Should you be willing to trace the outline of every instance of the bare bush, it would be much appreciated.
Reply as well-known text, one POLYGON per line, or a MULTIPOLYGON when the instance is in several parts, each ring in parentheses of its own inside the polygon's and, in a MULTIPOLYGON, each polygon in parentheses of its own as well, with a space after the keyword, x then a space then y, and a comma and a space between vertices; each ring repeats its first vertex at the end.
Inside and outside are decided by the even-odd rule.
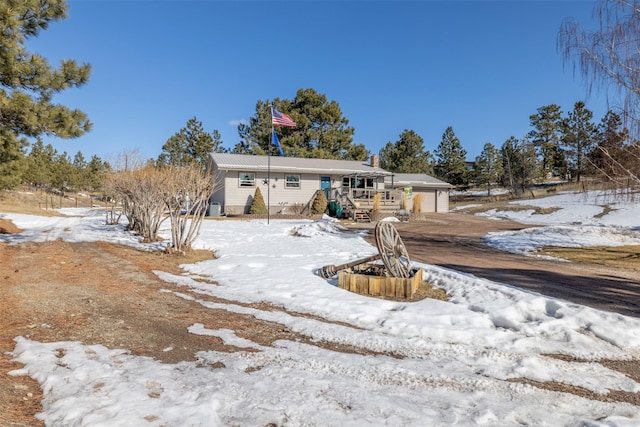
POLYGON ((146 242, 158 241, 158 231, 163 221, 167 218, 164 214, 165 205, 162 189, 165 185, 167 177, 165 173, 151 166, 146 166, 135 170, 126 170, 112 173, 107 179, 105 186, 122 204, 123 212, 129 222, 128 227, 141 235, 146 242))
POLYGON ((105 184, 108 193, 112 194, 122 206, 122 212, 129 220, 129 228, 140 234, 146 242, 159 241, 158 234, 161 224, 169 217, 171 225, 171 241, 166 250, 173 252, 184 252, 190 249, 199 232, 204 217, 207 211, 208 201, 214 187, 214 179, 197 165, 182 167, 171 166, 158 168, 150 164, 133 170, 125 169, 110 175, 105 184))
POLYGON ((287 210, 289 214, 296 215, 301 215, 304 210, 305 205, 302 203, 296 203, 292 205, 287 207, 287 210))
POLYGON ((119 224, 120 219, 123 213, 121 209, 116 208, 116 203, 111 203, 110 207, 106 209, 106 224, 109 225, 115 225, 119 224))
POLYGON ((198 235, 208 206, 208 201, 214 186, 212 177, 195 164, 184 167, 171 167, 163 168, 162 172, 166 175, 162 192, 162 198, 167 209, 171 224, 171 243, 167 250, 175 252, 183 252, 190 249, 198 235))

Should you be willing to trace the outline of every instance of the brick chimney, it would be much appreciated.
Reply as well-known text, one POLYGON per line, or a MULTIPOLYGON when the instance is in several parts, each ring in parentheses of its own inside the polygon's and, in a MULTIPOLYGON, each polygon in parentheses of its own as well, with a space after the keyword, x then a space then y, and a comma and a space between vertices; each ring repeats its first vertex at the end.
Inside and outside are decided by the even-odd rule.
POLYGON ((371 155, 370 160, 370 166, 376 168, 380 167, 379 166, 379 156, 374 154, 375 155, 371 155))

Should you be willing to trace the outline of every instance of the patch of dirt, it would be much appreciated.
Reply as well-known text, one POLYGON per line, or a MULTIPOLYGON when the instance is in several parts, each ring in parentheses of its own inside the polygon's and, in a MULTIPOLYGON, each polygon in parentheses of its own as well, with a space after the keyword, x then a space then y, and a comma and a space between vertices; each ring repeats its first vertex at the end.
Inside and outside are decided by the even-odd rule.
POLYGON ((520 378, 516 379, 509 379, 508 382, 512 382, 530 385, 530 386, 550 391, 574 394, 591 400, 606 402, 625 402, 636 406, 640 406, 640 394, 616 390, 611 390, 606 394, 599 394, 585 388, 555 381, 541 382, 525 378, 520 378))
MULTIPOLYGON (((23 367, 11 360, 10 353, 15 346, 14 337, 21 336, 43 342, 74 341, 130 350, 135 355, 148 356, 166 363, 194 360, 195 352, 210 350, 227 352, 252 350, 226 345, 217 337, 194 335, 186 330, 197 319, 209 319, 203 326, 212 329, 232 329, 239 336, 265 346, 271 346, 274 341, 283 339, 299 341, 341 352, 373 354, 362 349, 336 343, 320 342, 291 331, 279 324, 260 320, 252 316, 205 308, 196 301, 185 300, 164 289, 189 294, 201 300, 230 303, 213 297, 192 293, 188 289, 160 281, 152 271, 159 270, 176 274, 184 273, 178 265, 213 257, 210 252, 202 251, 188 258, 182 256, 145 252, 131 248, 102 242, 90 243, 70 243, 57 241, 42 243, 26 243, 13 246, 0 243, 0 299, 3 305, 0 314, 0 426, 44 425, 33 417, 40 410, 41 393, 38 383, 25 376, 8 376, 7 372, 23 367)), ((261 304, 252 306, 259 309, 287 311, 283 308, 261 304)), ((288 312, 293 315, 305 316, 299 313, 288 312)))
MULTIPOLYGON (((514 378, 507 381, 524 384, 546 390, 573 394, 593 400, 605 402, 626 402, 640 407, 640 393, 635 393, 618 390, 610 390, 605 394, 599 394, 585 388, 554 381, 541 382, 525 378, 514 378)), ((640 371, 637 360, 603 360, 599 363, 607 368, 624 374, 636 382, 640 382, 640 371)), ((591 361, 583 360, 565 355, 555 354, 548 354, 549 357, 573 363, 594 363, 591 361)))

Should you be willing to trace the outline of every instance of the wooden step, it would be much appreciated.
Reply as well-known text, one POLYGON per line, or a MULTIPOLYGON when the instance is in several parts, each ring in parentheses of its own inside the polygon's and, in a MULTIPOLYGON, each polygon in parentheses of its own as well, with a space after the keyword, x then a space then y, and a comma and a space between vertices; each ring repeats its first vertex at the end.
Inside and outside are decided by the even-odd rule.
POLYGON ((356 211, 355 214, 355 221, 358 222, 371 222, 371 219, 369 215, 366 211, 356 211))

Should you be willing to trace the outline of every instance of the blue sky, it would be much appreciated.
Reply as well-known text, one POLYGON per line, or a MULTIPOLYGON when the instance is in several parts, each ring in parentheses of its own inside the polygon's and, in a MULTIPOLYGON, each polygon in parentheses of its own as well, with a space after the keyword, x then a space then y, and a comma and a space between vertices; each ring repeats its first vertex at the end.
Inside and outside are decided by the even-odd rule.
POLYGON ((337 102, 355 130, 354 143, 363 144, 374 155, 389 141, 395 142, 406 128, 422 136, 426 150, 435 151, 447 126, 451 126, 472 160, 488 141, 499 148, 509 136, 521 137, 531 130, 529 118, 542 105, 559 104, 564 112, 570 111, 576 101, 584 100, 598 123, 608 109, 604 95, 596 93, 587 98, 584 82, 570 65, 565 66, 555 43, 562 20, 571 16, 591 28, 593 1, 287 1, 71 0, 68 19, 55 23, 28 44, 30 50, 43 54, 53 63, 68 57, 94 66, 88 85, 59 94, 54 101, 86 111, 94 125, 91 133, 74 140, 44 139, 58 150, 72 156, 80 149, 87 160, 93 153, 110 162, 123 152, 138 151, 143 158, 157 158, 163 144, 195 115, 209 133, 218 129, 227 148, 238 143, 237 124, 254 115, 257 100, 293 99, 298 89, 311 88, 337 102))

